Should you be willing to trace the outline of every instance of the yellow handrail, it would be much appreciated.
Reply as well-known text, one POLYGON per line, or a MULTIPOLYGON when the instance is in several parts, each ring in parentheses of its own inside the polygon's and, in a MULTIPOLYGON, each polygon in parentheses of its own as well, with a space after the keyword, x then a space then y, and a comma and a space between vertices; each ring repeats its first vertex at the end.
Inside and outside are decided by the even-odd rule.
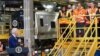
POLYGON ((96 38, 94 38, 94 42, 91 47, 86 56, 94 56, 95 52, 97 48, 97 46, 96 41, 97 43, 96 38))
MULTIPOLYGON (((49 56, 50 54, 54 54, 52 56, 58 56, 59 55, 59 52, 62 52, 62 49, 63 49, 63 44, 69 39, 70 39, 71 36, 71 33, 73 33, 73 31, 74 31, 74 35, 75 35, 75 33, 76 31, 73 30, 75 29, 75 25, 73 25, 73 26, 71 25, 71 23, 70 24, 69 23, 65 30, 64 30, 64 32, 61 34, 61 36, 58 36, 59 37, 53 48, 51 51, 48 55, 49 56), (68 28, 70 28, 68 33, 66 34, 65 38, 63 38, 63 35, 66 33, 66 30, 68 30, 68 28), (71 28, 69 27, 72 26, 71 28), (66 38, 66 37, 68 37, 66 38), (58 46, 57 46, 58 45, 58 46)), ((94 30, 93 29, 90 37, 92 36, 95 30, 96 33, 95 33, 96 37, 99 36, 97 35, 97 23, 95 23, 95 27, 92 27, 93 24, 96 18, 96 16, 94 20, 93 19, 90 25, 82 39, 81 39, 81 42, 78 45, 76 49, 73 56, 75 56, 80 48, 82 44, 83 45, 84 42, 84 46, 81 53, 82 56, 82 53, 85 51, 86 52, 87 50, 86 49, 87 46, 86 46, 89 43, 89 40, 91 40, 93 38, 89 39, 87 38, 87 35, 91 28, 94 28, 94 30)), ((73 38, 73 39, 71 39, 71 42, 68 45, 65 51, 63 53, 62 55, 65 56, 69 54, 69 50, 70 50, 70 48, 73 48, 74 42, 76 39, 73 38)), ((95 38, 95 41, 93 41, 93 43, 91 43, 91 46, 89 51, 88 54, 85 53, 85 56, 89 55, 90 50, 94 47, 96 48, 94 50, 96 50, 97 47, 93 46, 97 44, 97 38, 95 38)), ((88 16, 88 15, 82 15, 82 16, 88 16)), ((73 36, 73 37, 76 37, 76 36, 73 36)), ((98 21, 96 20, 96 22, 98 21)), ((58 32, 60 32, 59 30, 58 32)), ((76 23, 76 22, 75 22, 76 23)), ((93 40, 94 40, 94 39, 93 40)))
MULTIPOLYGON (((59 54, 59 52, 61 52, 63 48, 62 49, 62 45, 61 48, 58 48, 60 49, 56 51, 56 54, 55 52, 53 56, 58 56, 59 54)), ((72 42, 67 46, 71 46, 72 44, 75 40, 73 38, 72 42)), ((63 43, 62 44, 65 42, 63 40, 63 43)), ((67 47, 66 50, 68 49, 67 47)), ((64 53, 65 53, 65 52, 64 51, 64 53)), ((63 55, 63 54, 62 53, 62 55, 63 55)))
MULTIPOLYGON (((58 46, 58 49, 63 45, 64 42, 66 42, 66 40, 70 39, 68 37, 69 37, 76 23, 73 24, 72 28, 70 30, 67 35, 65 37, 64 39, 62 39, 62 42, 60 41, 59 46, 58 46), (67 38, 66 37, 67 37, 67 38)), ((54 56, 57 54, 57 52, 59 52, 59 50, 55 51, 54 56)))
POLYGON ((74 56, 77 54, 77 53, 80 47, 87 35, 93 24, 95 19, 96 19, 95 17, 93 21, 92 19, 92 22, 89 27, 84 36, 76 50, 75 49, 74 56))
MULTIPOLYGON (((93 43, 96 41, 97 42, 97 37, 98 35, 97 35, 97 23, 95 23, 95 27, 92 33, 92 32, 90 37, 92 37, 93 33, 96 32, 95 35, 96 38, 93 39, 95 39, 93 43)), ((85 42, 85 45, 87 45, 87 43, 89 42, 89 40, 85 42)), ((85 50, 85 47, 87 47, 85 46, 83 50, 85 50)), ((81 52, 81 55, 82 55, 83 51, 81 52)), ((96 22, 97 22, 97 18, 96 18, 96 22)), ((95 48, 95 51, 97 48, 95 48)), ((92 46, 90 48, 92 48, 92 46)), ((86 40, 86 39, 85 39, 86 40)), ((96 44, 97 44, 97 43, 96 44)), ((94 45, 94 44, 93 44, 94 45)), ((97 45, 96 46, 97 46, 97 45)), ((91 50, 91 49, 90 49, 91 50)), ((89 55, 89 54, 88 54, 89 55)))
MULTIPOLYGON (((59 48, 60 48, 61 44, 60 45, 61 41, 62 39, 63 41, 62 37, 66 31, 69 27, 67 27, 63 34, 61 36, 58 40, 57 42, 51 51, 48 55, 49 56, 53 51, 54 50, 56 49, 57 48, 55 48, 58 43, 59 45, 59 47, 57 49, 59 48)), ((70 32, 65 36, 68 37, 68 35, 72 32, 70 32)), ((75 25, 75 24, 76 23, 72 24, 75 25)), ((74 27, 73 25, 72 29, 74 27)), ((70 31, 72 30, 71 28, 70 31)), ((70 25, 71 25, 71 24, 70 23, 70 25)), ((68 38, 67 37, 67 39, 68 39, 68 38)), ((62 43, 63 43, 63 42, 62 41, 62 43)))
MULTIPOLYGON (((54 56, 57 56, 57 51, 58 53, 61 49, 63 45, 69 38, 64 38, 59 47, 59 51, 58 49, 55 53, 54 56)), ((76 40, 73 39, 71 43, 70 43, 68 47, 72 45, 72 43, 76 40)), ((69 34, 69 36, 70 36, 70 35, 69 34)), ((67 47, 67 49, 68 49, 68 48, 67 47)))
MULTIPOLYGON (((88 43, 89 43, 89 38, 88 41, 85 37, 85 46, 81 52, 80 56, 82 56, 83 52, 85 51, 86 53, 86 50, 85 50, 88 43)), ((90 39, 92 36, 95 31, 95 28, 91 34, 90 39)), ((94 41, 95 41, 95 40, 94 39, 94 41)), ((93 41, 93 43, 94 43, 94 42, 93 41)), ((90 48, 91 48, 91 47, 90 46, 90 48)))
POLYGON ((53 48, 48 55, 48 56, 55 50, 57 45, 59 44, 62 39, 63 36, 68 28, 71 26, 71 21, 70 23, 66 28, 65 30, 58 39, 58 40, 54 46, 53 48))
MULTIPOLYGON (((66 50, 64 54, 64 56, 68 55, 69 54, 69 50, 66 50)), ((91 25, 90 24, 91 27, 90 26, 87 32, 87 34, 90 28, 91 28, 93 23, 93 21, 91 25)), ((79 46, 81 45, 80 43, 79 46)), ((85 35, 86 35, 86 34, 85 33, 85 35)), ((83 40, 83 39, 82 38, 82 40, 83 40)))

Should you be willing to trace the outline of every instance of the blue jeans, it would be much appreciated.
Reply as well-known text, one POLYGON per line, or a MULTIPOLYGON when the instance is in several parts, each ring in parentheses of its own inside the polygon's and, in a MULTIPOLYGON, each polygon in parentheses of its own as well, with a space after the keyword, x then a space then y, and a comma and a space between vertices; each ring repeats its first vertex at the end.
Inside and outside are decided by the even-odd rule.
POLYGON ((76 36, 79 37, 83 37, 84 35, 84 29, 85 23, 76 23, 76 27, 79 29, 76 29, 76 36))

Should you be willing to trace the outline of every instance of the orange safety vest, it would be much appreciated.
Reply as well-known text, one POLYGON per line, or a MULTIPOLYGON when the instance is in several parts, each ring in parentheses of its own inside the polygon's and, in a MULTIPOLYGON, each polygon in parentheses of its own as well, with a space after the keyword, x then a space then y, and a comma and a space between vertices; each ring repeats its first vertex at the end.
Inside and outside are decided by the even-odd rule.
POLYGON ((82 15, 86 15, 86 10, 82 8, 81 9, 77 10, 79 9, 75 9, 73 12, 74 18, 76 21, 76 22, 83 23, 85 22, 86 18, 87 17, 82 15))
POLYGON ((88 13, 91 14, 96 14, 97 10, 97 8, 90 8, 89 10, 88 8, 88 13))
POLYGON ((96 15, 97 9, 98 8, 91 8, 87 10, 87 11, 90 16, 90 18, 94 18, 93 14, 94 15, 96 15))
MULTIPOLYGON (((87 10, 88 14, 90 18, 90 20, 93 19, 96 14, 97 10, 97 8, 90 8, 88 9, 87 10)), ((89 20, 88 22, 85 23, 90 24, 89 20)), ((95 21, 96 23, 96 20, 95 21)), ((98 24, 98 21, 97 22, 98 24)))

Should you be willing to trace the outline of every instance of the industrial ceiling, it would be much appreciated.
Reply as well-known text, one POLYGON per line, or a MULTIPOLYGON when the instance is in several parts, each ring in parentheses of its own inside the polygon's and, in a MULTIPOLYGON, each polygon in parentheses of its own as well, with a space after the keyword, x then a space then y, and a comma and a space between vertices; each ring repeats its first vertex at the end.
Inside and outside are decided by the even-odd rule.
MULTIPOLYGON (((8 11, 13 10, 14 11, 20 9, 21 6, 23 6, 23 0, 0 0, 0 4, 1 8, 3 9, 0 9, 0 10, 4 10, 8 11), (1 3, 1 1, 2 1, 2 2, 1 3), (4 5, 5 6, 3 6, 3 5, 4 5), (2 6, 1 6, 1 5, 2 5, 2 6)), ((89 1, 87 0, 33 0, 34 2, 35 7, 40 7, 38 8, 42 7, 41 4, 41 2, 45 2, 43 1, 48 2, 56 2, 58 4, 68 4, 70 2, 85 1, 89 1)), ((100 1, 100 0, 91 0, 94 1, 100 1)))

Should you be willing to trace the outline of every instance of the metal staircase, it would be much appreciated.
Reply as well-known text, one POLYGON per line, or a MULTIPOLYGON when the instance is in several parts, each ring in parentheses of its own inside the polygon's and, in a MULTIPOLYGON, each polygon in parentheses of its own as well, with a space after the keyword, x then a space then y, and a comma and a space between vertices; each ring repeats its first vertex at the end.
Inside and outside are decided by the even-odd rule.
MULTIPOLYGON (((95 52, 97 49, 98 42, 97 44, 98 39, 97 36, 98 38, 97 33, 97 23, 94 22, 97 22, 97 18, 95 16, 94 20, 92 20, 90 25, 85 31, 85 33, 83 37, 76 37, 76 22, 72 23, 74 24, 70 23, 69 24, 66 28, 64 32, 59 36, 57 36, 58 38, 57 43, 56 41, 55 45, 48 55, 49 56, 94 56, 95 52), (69 29, 69 31, 64 38, 63 36, 68 29, 69 29), (89 37, 88 34, 90 33, 91 30, 91 33, 89 37), (95 25, 95 27, 92 26, 95 25), (95 36, 92 35, 95 34, 95 36)), ((60 32, 59 30, 58 32, 60 32)))
MULTIPOLYGON (((94 21, 91 24, 86 32, 84 36, 81 40, 79 40, 79 43, 74 45, 72 48, 70 47, 70 50, 66 50, 66 52, 64 53, 63 56, 69 55, 68 56, 87 56, 87 53, 88 53, 88 55, 90 54, 88 52, 92 48, 91 46, 94 46, 94 44, 97 44, 95 43, 96 42, 96 39, 95 38, 92 38, 92 36, 94 31, 91 32, 91 36, 90 37, 87 37, 87 35, 90 29, 92 28, 92 25, 93 25, 94 21), (91 38, 92 38, 92 39, 91 38)), ((95 51, 96 51, 96 48, 95 51)), ((95 29, 94 29, 95 30, 95 29)), ((96 46, 96 45, 95 45, 96 46)), ((95 53, 95 52, 94 52, 95 53)))
MULTIPOLYGON (((58 41, 55 43, 55 45, 51 51, 48 55, 53 55, 53 56, 57 56, 57 54, 59 54, 60 51, 62 51, 62 47, 64 48, 65 47, 65 49, 73 43, 74 40, 71 40, 69 38, 72 38, 70 36, 74 29, 75 23, 73 25, 71 25, 72 24, 72 22, 69 23, 69 25, 66 27, 65 31, 59 36, 58 41), (65 37, 62 36, 66 33, 66 31, 70 28, 70 29, 68 33, 65 37), (67 47, 66 44, 67 44, 67 47), (70 27, 71 27, 71 28, 70 27), (59 49, 59 50, 58 50, 59 49)), ((59 31, 60 32, 60 31, 59 31)))

